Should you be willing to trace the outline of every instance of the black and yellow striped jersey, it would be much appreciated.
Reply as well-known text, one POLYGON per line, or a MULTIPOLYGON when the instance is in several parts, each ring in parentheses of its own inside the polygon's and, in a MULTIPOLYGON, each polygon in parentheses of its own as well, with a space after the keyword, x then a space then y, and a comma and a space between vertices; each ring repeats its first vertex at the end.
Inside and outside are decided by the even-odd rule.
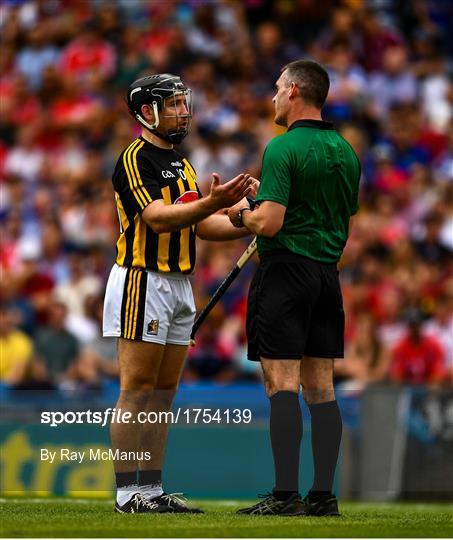
POLYGON ((162 199, 166 205, 183 203, 195 200, 202 196, 196 181, 196 173, 187 159, 174 150, 161 149, 140 137, 128 146, 120 155, 112 178, 120 224, 120 234, 117 244, 117 252, 116 263, 121 266, 146 268, 154 271, 192 273, 195 263, 195 239, 196 225, 184 228, 176 232, 156 234, 141 218, 141 214, 148 204, 157 199, 162 199))

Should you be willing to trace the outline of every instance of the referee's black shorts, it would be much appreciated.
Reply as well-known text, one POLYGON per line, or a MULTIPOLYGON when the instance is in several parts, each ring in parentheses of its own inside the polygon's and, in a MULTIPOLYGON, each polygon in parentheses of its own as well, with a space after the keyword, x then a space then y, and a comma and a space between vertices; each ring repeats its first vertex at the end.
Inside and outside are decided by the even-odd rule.
POLYGON ((344 315, 341 290, 336 264, 324 264, 286 250, 264 253, 249 290, 247 316, 248 359, 258 361, 262 357, 272 359, 300 359, 304 356, 327 358, 342 358, 344 354, 344 315))

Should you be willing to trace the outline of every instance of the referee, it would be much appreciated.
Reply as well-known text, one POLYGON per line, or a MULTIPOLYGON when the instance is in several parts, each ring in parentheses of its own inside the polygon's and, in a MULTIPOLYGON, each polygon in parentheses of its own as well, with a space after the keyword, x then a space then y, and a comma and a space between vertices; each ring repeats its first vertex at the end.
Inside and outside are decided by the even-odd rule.
POLYGON ((230 221, 237 227, 245 226, 251 233, 256 234, 260 263, 249 290, 247 319, 248 359, 261 362, 266 392, 270 400, 270 431, 275 471, 275 486, 272 493, 254 506, 238 510, 241 514, 339 516, 337 500, 331 492, 342 433, 342 422, 333 387, 334 358, 343 358, 344 344, 344 316, 337 264, 347 240, 351 216, 357 212, 360 166, 358 159, 351 147, 335 130, 331 123, 322 120, 321 111, 329 91, 329 78, 323 67, 314 61, 298 60, 283 67, 273 100, 275 108, 275 123, 288 128, 286 133, 271 140, 264 152, 261 181, 257 196, 258 205, 253 211, 241 202, 229 210, 230 221), (298 489, 300 447, 303 430, 299 398, 300 385, 311 415, 312 448, 314 464, 314 483, 307 496, 302 501, 298 489))

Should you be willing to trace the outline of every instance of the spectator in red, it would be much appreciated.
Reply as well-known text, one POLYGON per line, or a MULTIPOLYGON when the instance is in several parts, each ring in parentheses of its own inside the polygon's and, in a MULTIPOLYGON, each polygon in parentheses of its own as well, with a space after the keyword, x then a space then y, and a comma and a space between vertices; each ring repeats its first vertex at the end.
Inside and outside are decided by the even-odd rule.
POLYGON ((17 73, 8 78, 4 78, 0 83, 0 96, 2 104, 2 110, 3 120, 13 128, 37 122, 40 118, 41 114, 41 105, 38 99, 31 89, 27 78, 22 74, 17 73))
POLYGON ((83 79, 87 77, 90 71, 95 71, 100 73, 105 80, 113 75, 115 68, 116 57, 114 48, 107 42, 102 40, 94 23, 91 21, 86 23, 78 37, 67 46, 62 55, 60 67, 63 73, 75 75, 77 79, 83 79))
POLYGON ((390 377, 396 382, 406 384, 412 384, 416 385, 427 384, 435 385, 441 383, 445 374, 445 353, 440 342, 432 336, 427 336, 422 333, 422 314, 417 310, 411 310, 407 315, 407 319, 409 326, 407 334, 396 346, 393 352, 390 377))
POLYGON ((26 237, 20 241, 19 252, 21 263, 11 274, 11 287, 18 290, 19 295, 27 299, 33 307, 35 315, 35 321, 38 325, 44 323, 47 319, 47 315, 51 293, 54 287, 54 283, 51 277, 46 273, 41 271, 39 262, 42 254, 41 244, 38 240, 31 237, 26 237))
POLYGON ((75 129, 86 128, 94 122, 98 116, 102 107, 100 100, 98 97, 85 91, 83 85, 79 85, 76 79, 76 75, 72 73, 66 73, 62 79, 61 89, 58 95, 49 108, 48 117, 49 123, 56 128, 73 128, 75 129))

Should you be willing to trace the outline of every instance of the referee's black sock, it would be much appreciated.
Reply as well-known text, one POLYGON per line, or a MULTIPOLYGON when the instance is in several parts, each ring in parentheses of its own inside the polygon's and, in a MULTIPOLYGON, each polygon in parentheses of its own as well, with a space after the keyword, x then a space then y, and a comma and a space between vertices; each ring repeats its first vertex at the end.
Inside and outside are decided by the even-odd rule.
POLYGON ((298 492, 299 463, 300 447, 302 436, 302 418, 298 394, 291 391, 279 391, 270 397, 271 412, 270 417, 270 434, 273 453, 275 472, 275 481, 274 496, 279 499, 283 500, 287 498, 292 494, 298 492))
POLYGON ((314 404, 308 404, 311 416, 311 425, 312 447, 314 467, 314 482, 310 492, 313 493, 320 492, 323 494, 331 492, 338 458, 342 432, 342 423, 340 411, 336 400, 327 402, 314 404))

